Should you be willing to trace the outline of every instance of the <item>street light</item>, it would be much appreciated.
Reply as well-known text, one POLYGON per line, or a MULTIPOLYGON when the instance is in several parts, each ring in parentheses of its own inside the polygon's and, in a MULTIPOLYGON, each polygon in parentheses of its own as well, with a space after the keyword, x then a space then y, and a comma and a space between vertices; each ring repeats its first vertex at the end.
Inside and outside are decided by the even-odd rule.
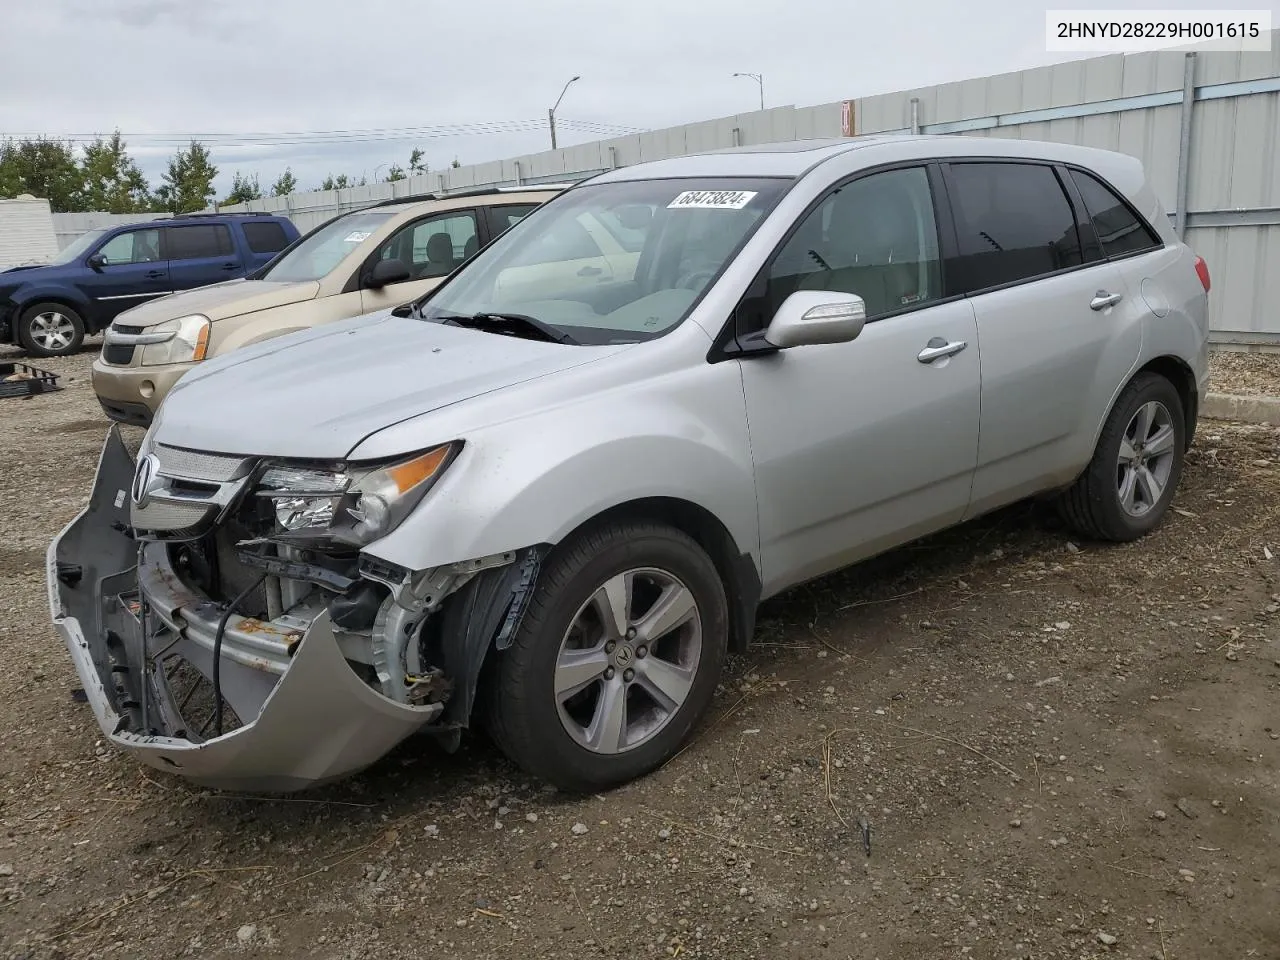
POLYGON ((377 165, 374 169, 374 175, 373 182, 378 182, 378 174, 379 170, 388 165, 385 163, 377 165))
POLYGON ((765 110, 763 84, 763 74, 736 72, 731 76, 738 77, 749 78, 755 80, 759 86, 760 106, 761 111, 765 110))
POLYGON ((557 143, 555 121, 555 113, 570 85, 580 79, 580 76, 575 76, 566 82, 562 91, 554 106, 548 111, 551 146, 553 150, 557 148, 557 143))

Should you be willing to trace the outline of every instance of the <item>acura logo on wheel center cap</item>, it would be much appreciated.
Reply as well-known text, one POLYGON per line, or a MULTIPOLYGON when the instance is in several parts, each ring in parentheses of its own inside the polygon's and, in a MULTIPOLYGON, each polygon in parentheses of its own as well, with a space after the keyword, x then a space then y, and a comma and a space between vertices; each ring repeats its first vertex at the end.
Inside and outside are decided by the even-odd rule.
POLYGON ((131 499, 134 505, 140 508, 144 508, 148 505, 152 493, 160 483, 158 458, 153 454, 148 454, 139 461, 131 489, 131 499))

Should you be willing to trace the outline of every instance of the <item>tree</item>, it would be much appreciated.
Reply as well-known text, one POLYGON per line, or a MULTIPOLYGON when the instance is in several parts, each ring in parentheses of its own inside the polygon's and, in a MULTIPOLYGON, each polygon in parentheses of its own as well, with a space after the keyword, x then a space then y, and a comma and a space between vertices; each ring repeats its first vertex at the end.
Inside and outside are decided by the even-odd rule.
POLYGON ((386 182, 395 182, 406 179, 406 172, 397 164, 393 164, 389 169, 388 174, 386 178, 386 182))
POLYGON ((218 171, 212 163, 207 148, 193 138, 187 149, 178 151, 169 162, 167 170, 163 177, 164 183, 155 192, 157 210, 177 214, 198 211, 207 207, 215 195, 213 183, 218 171))
POLYGON ((151 204, 150 189, 144 176, 127 151, 127 146, 117 129, 108 140, 99 138, 83 147, 84 155, 80 163, 82 183, 80 209, 118 214, 141 212, 149 209, 151 204))
POLYGON ((47 199, 53 212, 83 211, 83 174, 76 161, 72 143, 42 138, 18 141, 7 140, 0 144, 0 196, 9 197, 25 194, 47 199))
POLYGON ((451 168, 459 168, 462 166, 459 159, 455 156, 451 163, 451 168))
POLYGON ((409 175, 416 176, 426 174, 429 170, 428 164, 424 159, 424 154, 421 149, 415 147, 411 153, 409 160, 409 175))
POLYGON ((237 172, 234 176, 232 189, 227 198, 221 201, 221 205, 227 205, 245 203, 251 200, 260 199, 262 195, 257 174, 253 174, 252 179, 237 172))
POLYGON ((293 193, 297 188, 297 180, 291 172, 291 168, 286 168, 286 170, 277 180, 271 189, 272 196, 284 196, 293 193))
POLYGON ((320 186, 321 191, 329 191, 348 188, 354 185, 346 174, 342 174, 336 177, 332 175, 327 176, 320 186))

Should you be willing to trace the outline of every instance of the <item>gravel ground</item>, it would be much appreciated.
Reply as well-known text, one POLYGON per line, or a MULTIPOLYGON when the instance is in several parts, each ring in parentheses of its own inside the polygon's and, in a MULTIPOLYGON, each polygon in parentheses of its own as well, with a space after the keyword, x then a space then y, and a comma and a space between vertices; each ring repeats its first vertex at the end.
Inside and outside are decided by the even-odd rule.
POLYGON ((477 737, 454 757, 415 741, 354 781, 288 799, 217 796, 143 769, 103 746, 87 706, 74 701, 75 672, 48 623, 43 548, 85 501, 105 427, 87 384, 88 355, 46 364, 69 378, 60 394, 0 404, 0 827, 0 956, 8 958, 311 958, 510 957, 1157 958, 1280 957, 1280 584, 1280 434, 1275 429, 1205 422, 1169 521, 1142 543, 1112 548, 1072 540, 1044 508, 1022 505, 800 589, 768 605, 751 653, 734 662, 708 720, 690 747, 656 775, 604 796, 568 800, 527 781, 477 737))
POLYGON ((1210 361, 1211 380, 1210 389, 1216 392, 1239 395, 1280 397, 1280 353, 1268 352, 1223 352, 1212 353, 1210 361))

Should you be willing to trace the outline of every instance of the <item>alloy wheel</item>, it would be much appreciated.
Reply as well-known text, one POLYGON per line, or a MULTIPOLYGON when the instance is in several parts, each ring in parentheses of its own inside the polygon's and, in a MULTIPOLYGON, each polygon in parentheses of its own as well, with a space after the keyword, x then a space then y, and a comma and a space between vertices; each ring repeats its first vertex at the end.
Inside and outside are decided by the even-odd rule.
POLYGON ((30 322, 30 334, 32 342, 42 349, 51 352, 60 352, 66 349, 75 339, 75 327, 72 321, 64 314, 54 311, 47 311, 35 315, 30 322))
POLYGON ((702 616, 692 591, 674 573, 650 567, 627 570, 610 578, 595 591, 574 615, 561 643, 554 674, 554 691, 562 726, 579 745, 597 754, 619 754, 633 749, 652 738, 670 722, 689 696, 699 665, 702 647, 702 616))
POLYGON ((1134 414, 1122 435, 1117 465, 1117 488, 1121 507, 1131 517, 1143 517, 1159 503, 1169 482, 1175 459, 1176 434, 1171 414, 1163 403, 1153 400, 1142 404, 1134 414))

